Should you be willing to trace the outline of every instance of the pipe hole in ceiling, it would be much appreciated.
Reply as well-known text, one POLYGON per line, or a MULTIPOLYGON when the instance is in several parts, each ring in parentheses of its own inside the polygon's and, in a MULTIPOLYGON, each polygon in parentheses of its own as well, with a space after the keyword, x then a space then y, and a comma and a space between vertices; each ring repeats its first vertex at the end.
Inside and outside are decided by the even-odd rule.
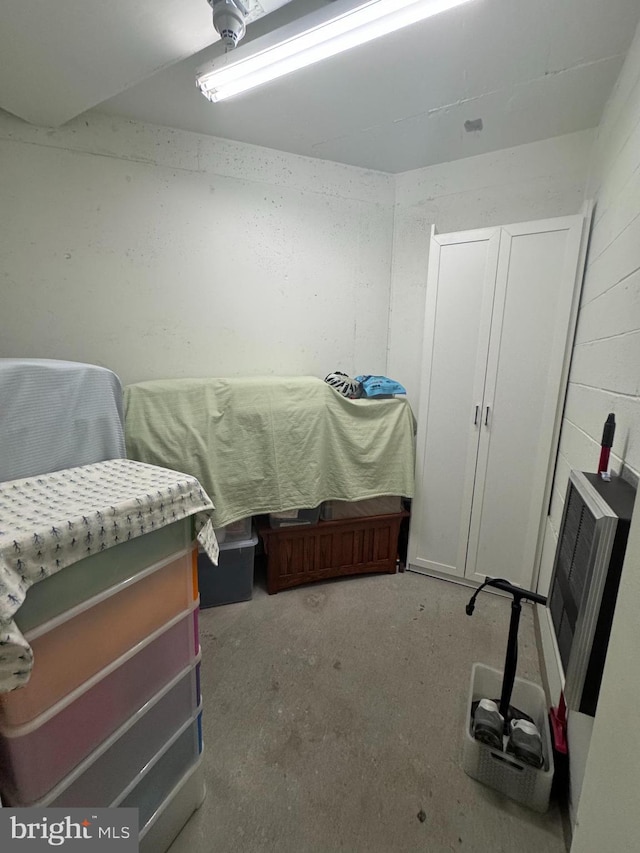
POLYGON ((465 131, 470 132, 483 130, 483 122, 482 118, 479 118, 471 120, 465 120, 464 125, 465 131))

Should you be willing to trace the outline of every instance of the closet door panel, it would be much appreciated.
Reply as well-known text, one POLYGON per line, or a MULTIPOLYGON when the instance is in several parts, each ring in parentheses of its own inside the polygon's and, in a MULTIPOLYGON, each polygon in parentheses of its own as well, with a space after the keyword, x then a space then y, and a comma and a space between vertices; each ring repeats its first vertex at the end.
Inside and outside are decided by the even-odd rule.
POLYGON ((504 577, 527 588, 531 585, 557 411, 560 402, 561 382, 571 315, 583 222, 582 216, 511 226, 503 230, 500 250, 474 498, 465 576, 480 582, 488 575, 504 577))
POLYGON ((499 238, 499 228, 432 238, 428 276, 422 388, 417 447, 417 492, 412 513, 409 561, 414 566, 458 576, 463 576, 479 433, 480 414, 488 348, 491 314, 499 238))

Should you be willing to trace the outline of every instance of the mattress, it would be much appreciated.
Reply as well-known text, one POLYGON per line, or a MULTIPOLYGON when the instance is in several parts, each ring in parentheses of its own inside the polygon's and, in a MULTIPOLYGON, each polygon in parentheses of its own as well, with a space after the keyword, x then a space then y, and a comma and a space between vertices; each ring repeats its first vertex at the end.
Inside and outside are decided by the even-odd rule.
POLYGON ((130 458, 182 471, 197 478, 214 503, 213 524, 217 528, 254 514, 316 507, 324 501, 335 499, 353 501, 381 495, 413 496, 415 419, 406 398, 348 400, 315 376, 294 377, 259 377, 157 380, 127 386, 124 391, 127 452, 130 458))

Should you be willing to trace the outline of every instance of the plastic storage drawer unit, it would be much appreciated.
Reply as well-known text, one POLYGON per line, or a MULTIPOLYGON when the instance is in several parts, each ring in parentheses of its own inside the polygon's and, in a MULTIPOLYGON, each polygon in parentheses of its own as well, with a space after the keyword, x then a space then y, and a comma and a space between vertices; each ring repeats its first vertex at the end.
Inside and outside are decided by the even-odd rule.
POLYGON ((198 758, 202 751, 201 714, 181 730, 141 773, 135 785, 122 799, 118 798, 114 805, 139 808, 139 825, 144 827, 198 758))
POLYGON ((201 607, 205 608, 248 600, 252 598, 255 547, 259 538, 255 534, 249 539, 236 542, 222 542, 220 548, 218 567, 213 565, 206 554, 198 554, 198 581, 201 607))
POLYGON ((183 519, 80 560, 35 584, 29 589, 25 601, 16 616, 16 620, 22 632, 26 633, 69 610, 151 567, 191 547, 191 519, 183 519))
POLYGON ((52 708, 31 722, 19 727, 0 726, 0 764, 3 768, 1 792, 12 796, 13 801, 28 803, 42 798, 108 737, 134 715, 173 678, 195 662, 197 650, 194 646, 195 603, 189 610, 179 615, 52 708))
POLYGON ((199 680, 198 663, 178 676, 125 724, 103 743, 42 799, 34 803, 17 803, 9 796, 6 803, 11 806, 60 807, 110 807, 129 788, 159 752, 165 749, 167 743, 173 742, 176 731, 181 731, 201 710, 198 700, 199 680))
POLYGON ((34 651, 34 665, 30 680, 24 688, 0 696, 0 722, 9 725, 20 725, 34 719, 193 603, 194 595, 191 550, 165 561, 87 601, 65 614, 27 633, 26 637, 34 651))
POLYGON ((162 853, 167 850, 195 811, 200 807, 206 795, 206 790, 202 757, 200 756, 162 803, 146 824, 139 830, 139 853, 162 853))

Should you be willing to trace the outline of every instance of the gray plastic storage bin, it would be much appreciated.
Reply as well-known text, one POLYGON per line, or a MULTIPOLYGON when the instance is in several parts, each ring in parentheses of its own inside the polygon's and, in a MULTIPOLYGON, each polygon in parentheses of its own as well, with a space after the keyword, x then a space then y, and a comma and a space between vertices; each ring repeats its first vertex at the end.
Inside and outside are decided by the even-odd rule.
POLYGON ((540 732, 542 740, 544 763, 542 768, 538 769, 524 763, 511 754, 493 748, 474 739, 471 730, 471 715, 472 703, 483 698, 495 698, 500 696, 503 673, 477 662, 473 668, 464 729, 463 768, 468 775, 533 810, 543 813, 547 811, 554 771, 551 737, 547 717, 547 705, 544 691, 540 686, 520 678, 515 679, 511 700, 512 705, 531 717, 540 732))
POLYGON ((198 581, 200 596, 200 607, 204 608, 245 601, 252 598, 253 584, 254 555, 258 537, 254 533, 250 539, 238 541, 226 541, 220 544, 218 566, 214 566, 205 553, 198 554, 198 581))

